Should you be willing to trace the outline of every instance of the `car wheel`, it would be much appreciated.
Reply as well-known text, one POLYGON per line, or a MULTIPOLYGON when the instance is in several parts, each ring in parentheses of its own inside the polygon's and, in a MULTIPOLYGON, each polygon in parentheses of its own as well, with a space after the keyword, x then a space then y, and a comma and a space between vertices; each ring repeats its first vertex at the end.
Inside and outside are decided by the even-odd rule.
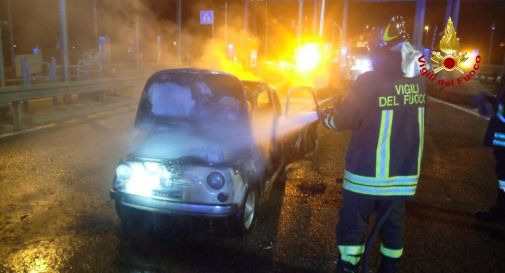
POLYGON ((246 191, 246 193, 243 204, 240 210, 236 214, 233 220, 233 227, 235 235, 242 235, 248 233, 254 225, 256 221, 256 211, 258 203, 258 191, 255 189, 251 189, 246 191))

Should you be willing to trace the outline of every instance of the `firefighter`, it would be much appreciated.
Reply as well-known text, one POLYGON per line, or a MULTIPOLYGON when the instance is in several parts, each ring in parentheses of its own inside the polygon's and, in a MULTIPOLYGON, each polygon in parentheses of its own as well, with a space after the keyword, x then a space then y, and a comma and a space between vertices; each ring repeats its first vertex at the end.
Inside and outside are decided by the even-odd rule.
POLYGON ((371 215, 375 213, 382 226, 378 230, 381 241, 381 260, 378 273, 398 272, 400 259, 403 252, 405 201, 414 196, 420 174, 424 132, 425 87, 415 63, 421 54, 411 46, 403 18, 397 15, 391 19, 380 36, 377 46, 372 46, 370 54, 373 70, 360 75, 355 82, 346 96, 333 108, 324 109, 319 112, 319 118, 325 127, 335 130, 351 130, 352 134, 347 153, 343 182, 343 203, 336 228, 337 243, 339 254, 337 261, 337 272, 358 272, 363 264, 365 236, 371 215))
POLYGON ((505 221, 505 78, 505 72, 501 78, 501 82, 496 97, 491 102, 494 107, 488 107, 491 103, 483 96, 477 96, 477 104, 481 110, 481 114, 487 115, 482 112, 489 112, 489 108, 496 110, 491 115, 486 133, 484 139, 484 145, 493 148, 493 152, 496 162, 495 173, 498 179, 498 186, 496 204, 486 211, 479 211, 475 213, 476 219, 484 221, 505 221))

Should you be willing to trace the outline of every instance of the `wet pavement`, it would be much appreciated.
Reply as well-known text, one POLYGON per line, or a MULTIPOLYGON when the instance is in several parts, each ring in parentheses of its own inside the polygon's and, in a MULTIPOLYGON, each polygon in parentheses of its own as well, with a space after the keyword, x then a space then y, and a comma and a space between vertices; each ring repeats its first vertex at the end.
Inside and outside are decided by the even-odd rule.
MULTIPOLYGON (((251 234, 244 237, 230 237, 222 233, 219 226, 212 223, 196 221, 174 224, 177 228, 167 227, 146 238, 143 244, 134 243, 121 235, 120 223, 108 194, 115 166, 120 157, 127 153, 136 138, 131 129, 134 116, 133 112, 123 112, 62 127, 54 128, 0 140, 0 272, 256 272, 333 272, 336 252, 334 225, 338 219, 338 210, 341 204, 341 185, 345 152, 349 134, 320 130, 320 149, 312 157, 289 165, 286 182, 279 181, 262 202, 257 224, 251 234)), ((408 204, 406 224, 407 233, 402 272, 505 272, 505 224, 478 224, 471 215, 475 209, 488 206, 493 202, 496 186, 493 173, 494 163, 491 152, 480 145, 487 121, 431 101, 428 108, 423 174, 416 199, 408 204)), ((377 255, 371 254, 373 266, 377 255)))

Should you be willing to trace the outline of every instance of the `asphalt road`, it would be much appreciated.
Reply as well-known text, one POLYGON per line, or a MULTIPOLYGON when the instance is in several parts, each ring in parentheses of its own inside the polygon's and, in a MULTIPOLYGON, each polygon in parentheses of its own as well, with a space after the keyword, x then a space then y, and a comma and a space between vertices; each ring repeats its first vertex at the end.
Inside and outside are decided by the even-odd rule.
MULTIPOLYGON (((285 183, 279 183, 263 202, 259 212, 259 221, 250 235, 240 238, 230 238, 221 234, 216 226, 208 223, 191 222, 182 229, 168 229, 149 238, 141 249, 121 236, 120 224, 108 194, 115 165, 120 157, 127 153, 135 138, 131 128, 134 113, 124 112, 105 117, 0 140, 0 272, 233 272, 333 272, 336 249, 334 228, 341 203, 341 185, 345 152, 349 134, 320 130, 320 149, 313 157, 289 165, 285 183)), ((505 272, 505 226, 501 224, 480 224, 471 217, 474 210, 492 204, 496 190, 491 151, 480 145, 487 121, 438 103, 430 102, 428 106, 426 136, 422 178, 416 199, 408 204, 406 224, 406 243, 402 272, 505 272)), ((371 254, 372 266, 377 255, 371 254)))

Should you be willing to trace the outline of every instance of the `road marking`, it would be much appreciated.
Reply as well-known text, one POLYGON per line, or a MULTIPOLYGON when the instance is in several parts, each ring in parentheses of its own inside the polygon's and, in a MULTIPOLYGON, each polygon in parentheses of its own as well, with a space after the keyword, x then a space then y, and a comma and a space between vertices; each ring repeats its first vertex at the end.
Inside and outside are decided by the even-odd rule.
POLYGON ((58 124, 52 123, 50 124, 48 124, 36 127, 14 132, 6 133, 0 135, 0 139, 2 138, 19 135, 25 133, 27 133, 39 130, 55 127, 58 124))
POLYGON ((118 114, 126 110, 130 110, 135 109, 138 105, 129 105, 131 106, 126 106, 116 109, 109 110, 104 112, 85 115, 82 117, 72 118, 68 120, 64 120, 60 122, 54 122, 47 124, 35 127, 7 133, 0 134, 0 139, 4 138, 32 132, 36 131, 55 127, 60 126, 70 125, 85 121, 91 120, 102 117, 107 117, 110 115, 118 114))
POLYGON ((479 114, 477 110, 474 110, 466 108, 438 99, 432 97, 428 97, 429 100, 442 104, 459 110, 477 117, 481 118, 485 120, 489 120, 489 117, 486 117, 479 114))

